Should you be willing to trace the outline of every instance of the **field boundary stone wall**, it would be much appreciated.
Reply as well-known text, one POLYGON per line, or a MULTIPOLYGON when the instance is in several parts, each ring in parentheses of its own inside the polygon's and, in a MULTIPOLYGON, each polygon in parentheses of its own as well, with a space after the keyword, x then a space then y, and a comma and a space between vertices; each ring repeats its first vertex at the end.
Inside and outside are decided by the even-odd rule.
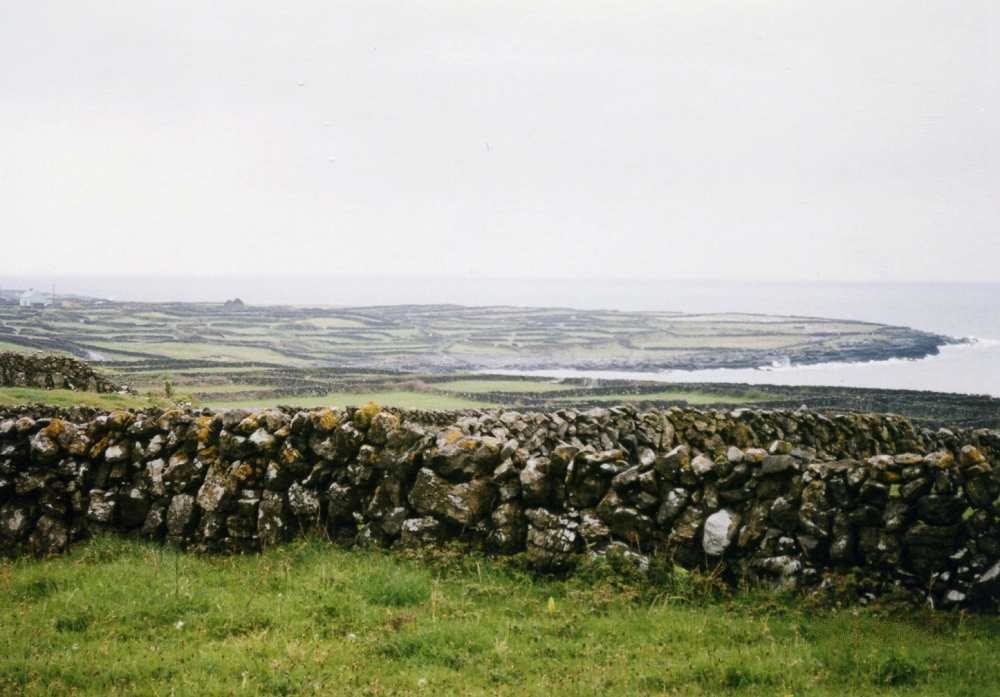
POLYGON ((904 417, 873 415, 827 415, 810 411, 704 411, 676 408, 640 412, 631 407, 527 412, 500 409, 441 412, 383 409, 371 404, 360 408, 311 410, 156 410, 111 412, 32 406, 0 409, 0 551, 6 554, 54 554, 100 530, 150 538, 202 552, 252 552, 280 543, 303 531, 321 529, 334 541, 387 546, 422 546, 458 541, 497 555, 521 553, 540 570, 566 569, 584 554, 617 554, 644 568, 655 557, 688 568, 711 569, 728 581, 833 592, 848 587, 865 598, 903 593, 938 607, 968 607, 996 611, 1000 589, 1000 432, 920 430, 904 417))
POLYGON ((96 373, 86 362, 67 356, 26 354, 12 352, 0 352, 0 387, 24 387, 50 389, 64 389, 102 393, 122 392, 122 387, 96 373))

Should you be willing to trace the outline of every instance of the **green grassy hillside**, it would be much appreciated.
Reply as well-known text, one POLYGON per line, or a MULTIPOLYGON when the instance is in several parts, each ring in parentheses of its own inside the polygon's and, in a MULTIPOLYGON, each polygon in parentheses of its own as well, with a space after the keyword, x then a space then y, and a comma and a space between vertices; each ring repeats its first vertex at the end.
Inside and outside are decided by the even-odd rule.
POLYGON ((544 695, 999 695, 1000 619, 910 611, 899 615, 866 608, 823 609, 750 592, 731 599, 711 593, 712 583, 692 577, 657 575, 654 583, 596 564, 565 580, 529 577, 512 562, 459 554, 418 561, 376 551, 345 551, 322 541, 304 541, 257 556, 201 557, 134 542, 99 538, 58 559, 0 562, 0 695, 544 695))

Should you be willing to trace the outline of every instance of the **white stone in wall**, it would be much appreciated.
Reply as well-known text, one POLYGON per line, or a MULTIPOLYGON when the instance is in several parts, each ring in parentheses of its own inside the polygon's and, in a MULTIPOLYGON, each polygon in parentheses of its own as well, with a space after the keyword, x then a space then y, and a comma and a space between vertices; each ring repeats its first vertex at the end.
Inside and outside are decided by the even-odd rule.
POLYGON ((723 509, 709 516, 705 522, 703 536, 703 550, 710 556, 722 556, 731 543, 739 526, 739 515, 730 511, 723 509))

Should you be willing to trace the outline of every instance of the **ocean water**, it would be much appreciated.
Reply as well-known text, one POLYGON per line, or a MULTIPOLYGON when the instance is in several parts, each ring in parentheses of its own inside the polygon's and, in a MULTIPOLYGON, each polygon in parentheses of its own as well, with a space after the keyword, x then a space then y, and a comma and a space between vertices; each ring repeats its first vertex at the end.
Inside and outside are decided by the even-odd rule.
POLYGON ((73 292, 122 300, 165 301, 220 301, 237 296, 249 303, 348 306, 411 303, 449 303, 471 305, 561 306, 586 309, 661 310, 696 312, 742 312, 852 319, 906 326, 956 337, 976 339, 970 344, 943 348, 941 355, 924 359, 798 366, 764 367, 757 369, 629 373, 582 371, 542 371, 544 375, 643 378, 668 382, 689 381, 827 385, 944 391, 1000 396, 1000 284, 890 283, 798 283, 583 279, 536 280, 457 278, 300 277, 266 278, 0 278, 3 288, 35 286, 47 290, 54 284, 58 293, 73 292))

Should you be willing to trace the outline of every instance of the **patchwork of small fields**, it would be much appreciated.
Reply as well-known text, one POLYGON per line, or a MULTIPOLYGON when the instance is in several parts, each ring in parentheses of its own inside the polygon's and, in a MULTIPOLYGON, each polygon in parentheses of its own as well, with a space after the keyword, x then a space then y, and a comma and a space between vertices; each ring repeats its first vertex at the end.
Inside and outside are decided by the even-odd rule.
POLYGON ((19 346, 61 350, 111 361, 137 362, 154 360, 252 362, 295 367, 341 367, 420 370, 551 367, 676 367, 755 366, 786 357, 804 362, 851 353, 902 355, 932 349, 943 339, 904 328, 841 320, 753 315, 698 315, 664 312, 625 312, 539 308, 439 306, 403 306, 346 308, 252 307, 212 304, 147 304, 64 300, 56 308, 28 309, 0 305, 0 341, 19 346))
POLYGON ((373 401, 386 405, 426 409, 456 409, 501 406, 520 408, 582 408, 626 403, 655 406, 686 405, 727 408, 751 405, 793 409, 803 404, 816 408, 895 411, 932 424, 1000 426, 1000 401, 961 396, 830 388, 754 387, 743 385, 670 385, 627 380, 549 379, 488 375, 489 367, 577 366, 587 368, 614 367, 757 365, 781 357, 804 361, 896 355, 933 350, 943 338, 897 327, 825 319, 731 314, 634 313, 543 308, 420 306, 337 308, 265 307, 185 303, 161 304, 117 303, 85 299, 63 299, 57 307, 27 308, 0 305, 0 350, 64 352, 89 360, 112 379, 135 388, 134 397, 42 394, 0 388, 0 404, 37 400, 116 407, 179 402, 218 407, 355 405, 373 401))

